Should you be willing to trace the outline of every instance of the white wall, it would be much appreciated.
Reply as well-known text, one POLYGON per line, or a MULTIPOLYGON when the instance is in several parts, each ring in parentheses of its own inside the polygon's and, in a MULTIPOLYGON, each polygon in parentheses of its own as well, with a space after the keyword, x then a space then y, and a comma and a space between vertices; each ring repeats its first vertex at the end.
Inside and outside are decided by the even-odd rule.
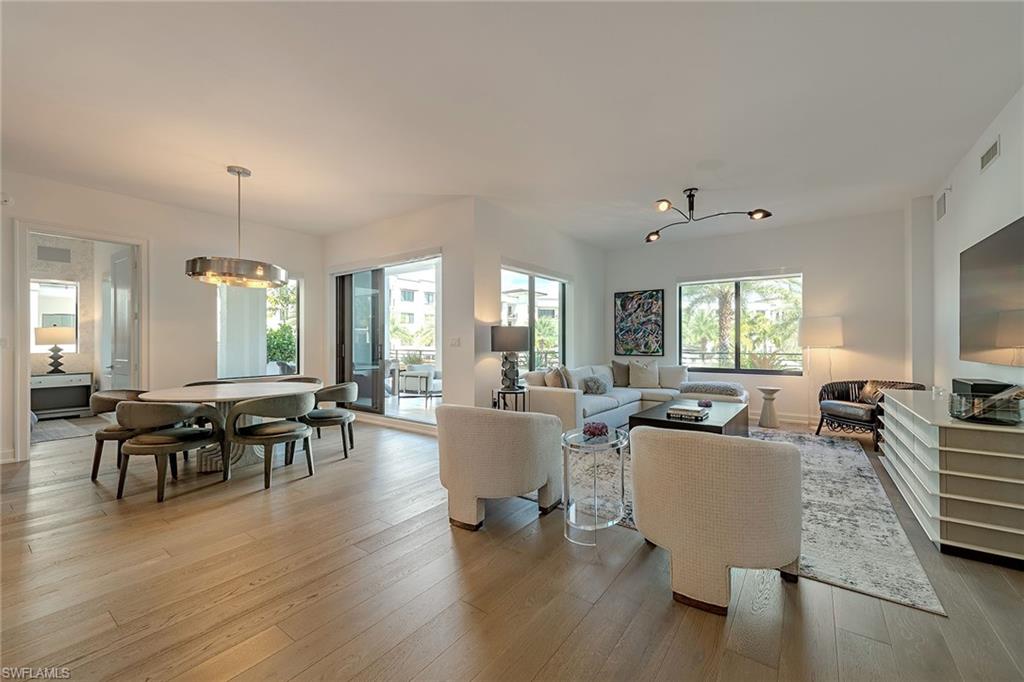
MULTIPOLYGON (((12 449, 14 294, 13 220, 53 224, 97 232, 114 242, 119 237, 148 240, 149 252, 149 377, 142 380, 150 387, 164 387, 216 376, 216 288, 186 279, 183 261, 193 256, 236 252, 234 219, 13 172, 3 172, 3 192, 15 200, 12 206, 3 208, 0 253, 0 338, 4 339, 0 369, 0 458, 10 458, 12 449)), ((259 224, 243 223, 243 257, 269 260, 285 267, 291 274, 304 280, 302 353, 304 373, 321 374, 324 332, 320 312, 323 308, 323 262, 321 256, 321 238, 259 224)))
POLYGON ((905 376, 910 380, 929 386, 934 385, 934 354, 933 331, 934 326, 933 265, 934 257, 933 236, 935 211, 932 196, 915 197, 906 203, 904 210, 904 254, 906 330, 905 347, 905 376))
POLYGON ((952 171, 942 185, 935 190, 936 197, 945 187, 953 187, 947 198, 947 213, 934 226, 934 330, 935 380, 937 385, 949 387, 953 377, 985 378, 1024 383, 1024 369, 1007 366, 963 361, 959 360, 959 253, 1024 215, 1024 87, 1016 94, 952 171), (980 155, 999 135, 1001 142, 1001 156, 984 171, 980 172, 980 155))
MULTIPOLYGON (((679 282, 781 272, 803 274, 804 314, 811 317, 839 315, 843 318, 844 347, 832 350, 832 375, 836 379, 875 378, 904 379, 905 330, 903 284, 903 212, 890 212, 713 238, 646 244, 608 255, 605 299, 606 357, 612 356, 613 294, 618 291, 665 288, 665 356, 656 360, 661 364, 678 364, 678 295, 675 287, 679 282)), ((694 379, 738 381, 750 391, 752 411, 759 412, 761 400, 756 385, 782 386, 775 405, 783 417, 801 420, 816 412, 816 390, 827 378, 827 351, 815 350, 809 375, 797 377, 715 373, 691 374, 694 379)))

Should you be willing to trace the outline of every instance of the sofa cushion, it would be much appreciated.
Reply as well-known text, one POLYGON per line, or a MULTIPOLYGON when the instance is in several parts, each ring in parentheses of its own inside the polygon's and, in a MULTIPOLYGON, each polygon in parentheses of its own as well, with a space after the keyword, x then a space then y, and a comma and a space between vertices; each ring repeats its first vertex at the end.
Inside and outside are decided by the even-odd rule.
POLYGON ((606 396, 615 400, 618 406, 622 406, 642 400, 642 391, 636 389, 620 387, 613 387, 607 392, 606 396))
POLYGON ((737 397, 747 392, 741 384, 732 382, 703 381, 705 382, 685 382, 679 386, 679 390, 683 393, 697 393, 737 397))
POLYGON ((659 367, 659 383, 661 388, 678 389, 682 383, 687 381, 687 369, 685 366, 673 365, 664 365, 659 367))
POLYGON ((546 386, 545 380, 546 370, 537 370, 528 372, 522 375, 525 385, 532 386, 546 386))
POLYGON ((608 387, 613 387, 615 384, 611 365, 592 365, 593 375, 604 379, 607 383, 608 387))
POLYGON ((129 443, 133 445, 170 445, 210 438, 213 434, 212 430, 192 427, 173 427, 139 434, 132 438, 129 443))
POLYGON ((645 401, 650 401, 663 402, 671 400, 679 399, 681 394, 678 390, 670 388, 645 388, 640 390, 641 399, 645 401))
POLYGON ((561 367, 557 367, 548 371, 545 375, 545 382, 546 386, 554 388, 568 388, 568 372, 561 367))
POLYGON ((630 361, 629 370, 629 386, 632 388, 642 388, 646 387, 655 388, 659 387, 658 368, 654 361, 644 362, 635 361, 630 361))
POLYGON ((619 405, 615 399, 607 395, 591 395, 583 394, 580 399, 583 417, 589 417, 617 408, 619 405))
POLYGON ((589 366, 585 366, 576 369, 566 370, 568 374, 567 383, 567 388, 578 389, 582 390, 581 381, 586 377, 593 376, 593 369, 589 366))
POLYGON ((592 376, 583 377, 580 381, 579 388, 586 394, 602 395, 607 393, 610 387, 608 382, 602 377, 592 375, 592 376))
POLYGON ((626 362, 621 362, 612 360, 611 369, 613 376, 613 386, 617 387, 622 386, 624 387, 629 385, 629 364, 626 362))
POLYGON ((833 400, 825 400, 820 402, 820 410, 823 414, 870 423, 873 421, 875 413, 875 406, 867 404, 856 402, 833 400))

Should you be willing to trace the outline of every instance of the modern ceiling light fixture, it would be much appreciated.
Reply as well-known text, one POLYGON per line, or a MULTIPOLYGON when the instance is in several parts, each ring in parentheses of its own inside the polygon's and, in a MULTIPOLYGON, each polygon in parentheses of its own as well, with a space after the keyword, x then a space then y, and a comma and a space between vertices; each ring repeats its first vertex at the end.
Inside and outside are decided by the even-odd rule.
POLYGON ((656 211, 664 213, 672 210, 678 213, 684 219, 663 226, 646 234, 645 242, 654 242, 661 238, 661 232, 669 227, 696 222, 724 215, 746 215, 752 220, 762 220, 772 216, 771 212, 763 208, 759 208, 748 211, 725 211, 698 217, 694 216, 695 204, 695 196, 699 189, 694 187, 685 189, 684 193, 687 198, 688 209, 685 213, 673 205, 670 200, 663 198, 655 202, 656 211))
POLYGON ((266 262, 245 259, 241 258, 241 179, 252 175, 249 169, 238 166, 227 166, 227 172, 237 177, 237 257, 204 256, 188 259, 185 266, 187 276, 205 283, 251 288, 277 288, 287 284, 288 277, 285 268, 266 262))

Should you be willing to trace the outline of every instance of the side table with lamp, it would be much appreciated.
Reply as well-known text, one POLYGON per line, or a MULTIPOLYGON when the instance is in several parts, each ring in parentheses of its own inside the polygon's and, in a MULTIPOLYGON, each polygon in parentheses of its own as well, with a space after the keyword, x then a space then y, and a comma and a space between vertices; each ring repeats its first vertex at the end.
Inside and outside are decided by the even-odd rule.
POLYGON ((93 387, 93 377, 91 372, 75 372, 69 373, 62 370, 63 348, 76 343, 76 328, 70 327, 51 326, 34 328, 34 338, 36 345, 50 345, 50 371, 44 374, 34 375, 30 378, 30 409, 39 418, 53 418, 87 416, 92 414, 89 403, 93 387))

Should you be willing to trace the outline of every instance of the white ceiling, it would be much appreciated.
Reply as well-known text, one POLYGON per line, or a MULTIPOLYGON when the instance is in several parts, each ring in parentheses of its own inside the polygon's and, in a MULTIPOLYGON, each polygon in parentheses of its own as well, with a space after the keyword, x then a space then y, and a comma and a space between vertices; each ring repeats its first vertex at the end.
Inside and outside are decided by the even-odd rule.
POLYGON ((479 195, 603 246, 635 244, 660 221, 650 204, 663 195, 682 203, 682 187, 699 185, 698 213, 763 206, 776 212, 771 221, 725 218, 674 230, 669 240, 898 208, 906 198, 932 190, 1024 81, 1022 3, 564 4, 15 3, 3 2, 3 164, 11 169, 227 215, 234 211, 234 181, 222 167, 234 162, 254 169, 243 187, 247 219, 320 234, 340 230, 461 195, 479 195))

